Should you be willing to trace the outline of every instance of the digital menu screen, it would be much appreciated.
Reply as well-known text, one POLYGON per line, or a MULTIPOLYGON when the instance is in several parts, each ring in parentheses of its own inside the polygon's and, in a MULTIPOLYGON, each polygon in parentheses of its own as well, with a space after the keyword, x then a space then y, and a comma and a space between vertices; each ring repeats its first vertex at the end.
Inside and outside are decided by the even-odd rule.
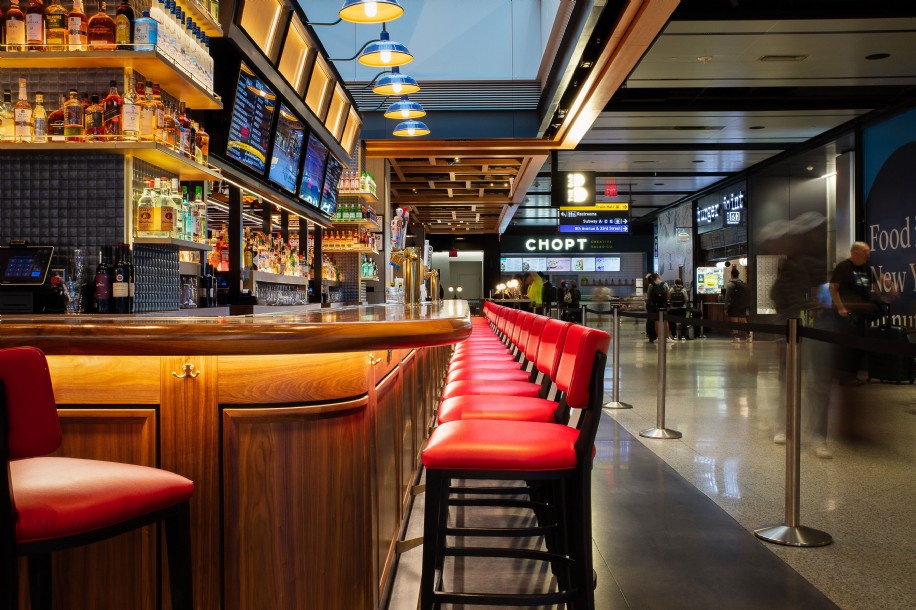
POLYGON ((724 277, 724 269, 716 267, 697 267, 696 271, 697 275, 697 279, 696 286, 698 294, 719 294, 725 286, 724 277))
POLYGON ((536 258, 523 258, 522 269, 524 271, 538 271, 543 272, 547 270, 547 259, 542 257, 538 257, 536 258))
POLYGON ((571 258, 572 268, 573 271, 578 271, 591 272, 595 271, 595 259, 591 257, 586 258, 571 258))
POLYGON ((333 216, 336 211, 340 176, 342 171, 342 165, 337 159, 331 156, 328 160, 320 204, 320 211, 329 216, 333 216))
POLYGON ((501 258, 501 271, 509 273, 521 272, 523 267, 523 259, 519 258, 501 258))
POLYGON ((597 257, 595 260, 595 271, 602 272, 616 272, 620 271, 620 257, 597 257))
POLYGON ((568 258, 553 258, 555 259, 547 258, 547 270, 551 272, 567 271, 571 271, 571 260, 568 258))
POLYGON ((235 97, 227 147, 227 156, 262 174, 265 169, 272 122, 276 108, 276 95, 267 85, 252 73, 246 65, 242 64, 235 97))
POLYGON ((326 162, 328 157, 328 148, 313 134, 309 134, 304 165, 298 196, 306 203, 317 208, 320 203, 326 162))
POLYGON ((289 192, 295 193, 299 162, 304 136, 303 124, 299 121, 285 105, 281 103, 277 129, 270 164, 269 179, 289 192))

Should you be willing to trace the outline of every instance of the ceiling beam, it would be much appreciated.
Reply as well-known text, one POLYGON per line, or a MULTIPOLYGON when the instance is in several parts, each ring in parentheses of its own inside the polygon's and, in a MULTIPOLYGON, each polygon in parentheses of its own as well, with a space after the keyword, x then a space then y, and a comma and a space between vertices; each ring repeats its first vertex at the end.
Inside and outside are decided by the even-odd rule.
POLYGON ((683 143, 589 143, 578 144, 574 152, 683 152, 706 151, 772 151, 776 152, 793 149, 800 146, 801 142, 756 142, 734 143, 709 142, 683 143))
POLYGON ((448 158, 471 156, 486 157, 489 163, 494 164, 492 159, 513 158, 547 153, 558 145, 547 140, 528 138, 494 138, 492 139, 457 140, 428 139, 412 140, 369 140, 365 141, 367 158, 413 158, 427 156, 440 156, 448 158))

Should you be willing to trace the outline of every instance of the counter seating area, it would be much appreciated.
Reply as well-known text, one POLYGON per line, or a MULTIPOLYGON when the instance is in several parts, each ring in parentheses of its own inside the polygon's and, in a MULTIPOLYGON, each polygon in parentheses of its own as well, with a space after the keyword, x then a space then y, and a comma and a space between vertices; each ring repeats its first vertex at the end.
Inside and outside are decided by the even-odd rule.
POLYGON ((534 606, 563 603, 576 608, 594 608, 594 579, 592 566, 590 473, 603 396, 603 381, 610 336, 604 332, 487 302, 483 318, 475 320, 471 337, 457 345, 451 360, 435 427, 422 454, 427 481, 424 520, 424 538, 420 607, 426 610, 448 603, 534 606), (448 557, 501 557, 549 562, 557 585, 549 590, 519 593, 442 590, 448 557), (458 527, 449 520, 449 507, 488 506, 501 502, 533 509, 536 527, 458 527), (461 543, 461 537, 497 537, 544 536, 543 548, 520 548, 516 545, 476 547, 461 543), (467 486, 467 480, 515 482, 515 487, 467 486))

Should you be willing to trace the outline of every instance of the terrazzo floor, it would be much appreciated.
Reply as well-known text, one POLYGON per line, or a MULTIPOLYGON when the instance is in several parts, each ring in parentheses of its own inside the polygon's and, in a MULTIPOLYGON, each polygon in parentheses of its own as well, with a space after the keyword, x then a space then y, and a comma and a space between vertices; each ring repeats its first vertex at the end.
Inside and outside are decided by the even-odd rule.
MULTIPOLYGON (((858 387, 837 387, 831 395, 828 440, 834 459, 818 459, 807 436, 801 450, 801 524, 832 534, 835 543, 821 548, 794 548, 765 543, 752 536, 754 528, 784 522, 786 447, 773 442, 777 413, 784 392, 776 344, 761 337, 750 344, 716 336, 667 345, 666 426, 684 433, 680 440, 656 440, 639 437, 638 431, 656 426, 658 344, 646 344, 641 321, 623 319, 621 327, 620 399, 635 406, 628 410, 606 410, 599 433, 593 481, 593 540, 598 581, 597 608, 779 608, 908 609, 916 607, 916 392, 916 386, 873 383, 858 387)), ((550 581, 547 574, 529 565, 498 566, 477 563, 454 566, 449 576, 457 582, 506 587, 550 581)), ((387 609, 416 609, 421 548, 402 554, 387 609)), ((422 493, 415 502, 406 537, 422 536, 422 493)), ((606 376, 606 400, 611 396, 612 364, 606 376)), ((811 407, 803 402, 803 421, 811 407)))

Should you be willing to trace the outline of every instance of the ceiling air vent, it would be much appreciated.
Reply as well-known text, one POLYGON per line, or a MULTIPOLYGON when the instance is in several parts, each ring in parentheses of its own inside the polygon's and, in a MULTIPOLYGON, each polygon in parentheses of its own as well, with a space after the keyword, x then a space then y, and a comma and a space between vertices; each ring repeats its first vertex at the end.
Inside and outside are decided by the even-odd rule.
POLYGON ((764 55, 759 58, 758 61, 765 62, 799 62, 804 60, 808 58, 808 55, 764 55))

